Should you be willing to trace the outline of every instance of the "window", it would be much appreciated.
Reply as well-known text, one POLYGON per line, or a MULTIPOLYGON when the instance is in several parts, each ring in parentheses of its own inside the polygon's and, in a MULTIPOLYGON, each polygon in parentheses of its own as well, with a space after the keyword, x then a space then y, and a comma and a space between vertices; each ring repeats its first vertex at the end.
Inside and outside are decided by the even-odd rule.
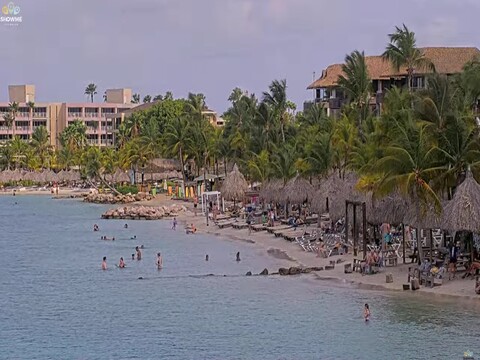
POLYGON ((424 88, 424 78, 422 77, 417 76, 412 78, 412 88, 424 88))

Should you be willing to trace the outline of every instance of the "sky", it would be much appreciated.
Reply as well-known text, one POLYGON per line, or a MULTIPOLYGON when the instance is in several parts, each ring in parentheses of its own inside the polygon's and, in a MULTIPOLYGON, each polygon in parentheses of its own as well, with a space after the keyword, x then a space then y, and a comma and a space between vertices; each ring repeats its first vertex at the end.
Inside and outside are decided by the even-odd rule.
MULTIPOLYGON (((318 77, 328 64, 341 62, 346 54, 354 50, 364 50, 367 55, 381 54, 388 41, 387 34, 404 23, 416 33, 419 46, 480 46, 480 39, 477 25, 480 12, 480 0, 204 0, 15 0, 15 5, 20 7, 22 22, 13 27, 0 22, 0 102, 8 100, 8 84, 35 84, 37 102, 81 102, 86 100, 83 89, 91 82, 97 84, 99 102, 105 89, 127 87, 144 96, 172 91, 175 97, 184 97, 191 91, 205 94, 208 106, 221 113, 228 108, 228 96, 233 88, 238 87, 260 96, 274 79, 287 79, 287 95, 301 109, 304 100, 313 98, 313 93, 305 89, 312 81, 314 71, 318 77)), ((9 0, 0 0, 0 6, 6 5, 9 0)))

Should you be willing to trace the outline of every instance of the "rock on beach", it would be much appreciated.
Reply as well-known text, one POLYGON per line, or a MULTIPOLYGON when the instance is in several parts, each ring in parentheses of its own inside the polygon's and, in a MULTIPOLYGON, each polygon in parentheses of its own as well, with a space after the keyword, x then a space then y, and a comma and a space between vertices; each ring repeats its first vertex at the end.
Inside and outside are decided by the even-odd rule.
POLYGON ((178 216, 179 213, 186 211, 186 207, 182 205, 174 204, 170 206, 160 206, 156 207, 150 206, 126 206, 107 210, 103 215, 102 213, 102 218, 107 219, 118 219, 141 220, 157 220, 166 217, 178 216))

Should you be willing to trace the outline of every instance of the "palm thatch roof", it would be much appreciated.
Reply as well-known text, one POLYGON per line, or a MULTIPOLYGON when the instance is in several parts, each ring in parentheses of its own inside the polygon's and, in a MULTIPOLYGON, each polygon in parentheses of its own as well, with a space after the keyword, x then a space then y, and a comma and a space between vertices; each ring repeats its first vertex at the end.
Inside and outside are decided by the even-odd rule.
POLYGON ((380 199, 375 199, 373 193, 369 193, 366 198, 367 222, 374 225, 379 225, 383 223, 388 223, 396 225, 403 223, 405 215, 409 207, 408 201, 397 192, 395 192, 380 199))
POLYGON ((329 198, 329 213, 330 217, 334 222, 345 216, 345 204, 346 200, 359 202, 365 200, 365 195, 356 190, 356 185, 358 181, 358 176, 353 173, 346 173, 342 179, 337 173, 332 173, 321 185, 319 190, 316 195, 321 196, 314 201, 315 210, 322 212, 325 210, 326 198, 329 198))
POLYGON ((448 230, 455 231, 465 231, 480 232, 480 186, 474 178, 470 170, 467 172, 465 180, 459 185, 454 194, 452 199, 445 204, 443 215, 443 227, 448 230))
POLYGON ((404 216, 403 223, 417 228, 424 229, 436 229, 443 228, 442 219, 441 215, 436 210, 433 205, 429 205, 425 208, 418 207, 414 204, 411 204, 406 212, 404 216))
POLYGON ((243 175, 239 170, 237 165, 235 164, 232 171, 228 173, 222 185, 221 190, 222 195, 225 199, 230 200, 240 200, 244 198, 245 193, 248 189, 248 184, 243 175))
POLYGON ((272 179, 267 182, 263 183, 260 192, 259 196, 267 202, 280 202, 281 200, 281 192, 284 186, 283 185, 283 181, 279 179, 272 179))
POLYGON ((288 202, 295 204, 301 204, 306 201, 311 201, 315 194, 315 190, 308 180, 304 178, 299 175, 297 175, 287 183, 283 191, 285 197, 288 202))

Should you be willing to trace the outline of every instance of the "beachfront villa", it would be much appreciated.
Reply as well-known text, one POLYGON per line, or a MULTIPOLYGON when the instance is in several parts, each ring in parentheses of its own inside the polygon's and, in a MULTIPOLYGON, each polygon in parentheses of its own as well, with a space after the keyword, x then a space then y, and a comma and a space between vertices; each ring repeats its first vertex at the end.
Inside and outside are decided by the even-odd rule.
MULTIPOLYGON (((389 89, 394 86, 402 87, 407 85, 407 73, 406 69, 395 70, 390 63, 382 58, 382 56, 365 56, 369 76, 372 81, 372 92, 369 105, 378 113, 380 114, 385 92, 389 89)), ((343 75, 341 63, 329 65, 322 73, 321 76, 308 86, 307 89, 314 90, 314 101, 304 102, 304 108, 308 108, 312 103, 319 103, 326 109, 327 115, 339 116, 342 107, 347 101, 346 95, 338 85, 339 76, 343 75)), ((475 47, 426 47, 420 49, 426 58, 430 60, 435 67, 435 71, 440 74, 453 75, 461 72, 464 65, 475 58, 480 56, 480 50, 475 47)), ((413 76, 412 83, 412 89, 417 90, 425 88, 428 80, 427 78, 431 71, 427 69, 416 69, 413 76)))
POLYGON ((72 121, 77 120, 84 122, 87 128, 87 140, 90 145, 106 146, 113 145, 113 126, 109 115, 123 112, 136 106, 131 103, 131 89, 107 89, 106 94, 106 101, 102 103, 95 103, 85 102, 79 103, 57 102, 35 102, 35 85, 9 85, 9 102, 0 102, 0 141, 5 141, 12 138, 14 134, 24 140, 30 139, 35 129, 40 126, 45 126, 50 134, 50 145, 57 147, 60 146, 59 135, 72 121), (9 112, 9 103, 17 102, 19 106, 14 123, 10 128, 6 125, 3 116, 9 112))

